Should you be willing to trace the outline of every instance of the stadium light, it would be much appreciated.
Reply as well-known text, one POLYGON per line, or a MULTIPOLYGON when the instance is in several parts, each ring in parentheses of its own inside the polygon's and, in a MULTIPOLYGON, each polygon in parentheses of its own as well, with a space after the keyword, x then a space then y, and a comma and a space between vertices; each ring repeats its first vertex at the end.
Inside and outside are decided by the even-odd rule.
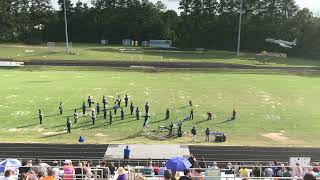
POLYGON ((65 27, 65 32, 66 40, 67 52, 70 53, 69 45, 68 40, 68 30, 67 23, 66 8, 66 0, 64 0, 64 13, 65 27))
POLYGON ((237 57, 241 56, 240 55, 240 48, 241 34, 241 30, 242 16, 242 10, 243 2, 244 1, 240 0, 240 11, 239 22, 238 37, 237 53, 237 57))

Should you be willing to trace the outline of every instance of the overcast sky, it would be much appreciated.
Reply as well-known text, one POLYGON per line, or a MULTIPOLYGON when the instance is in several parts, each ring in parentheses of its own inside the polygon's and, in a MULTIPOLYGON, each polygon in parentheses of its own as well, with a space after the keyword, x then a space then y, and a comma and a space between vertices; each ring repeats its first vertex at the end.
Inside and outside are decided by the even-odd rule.
MULTIPOLYGON (((296 0, 297 3, 301 8, 306 7, 313 11, 318 15, 320 14, 320 0, 296 0)), ((161 0, 163 3, 167 5, 167 9, 179 10, 178 9, 178 4, 179 0, 161 0)), ((55 8, 56 6, 57 8, 57 1, 59 0, 51 0, 55 8)), ((91 0, 80 0, 82 2, 84 2, 90 4, 91 0)), ((79 0, 71 0, 74 3, 78 2, 79 0)), ((149 0, 153 2, 159 1, 157 0, 149 0)))

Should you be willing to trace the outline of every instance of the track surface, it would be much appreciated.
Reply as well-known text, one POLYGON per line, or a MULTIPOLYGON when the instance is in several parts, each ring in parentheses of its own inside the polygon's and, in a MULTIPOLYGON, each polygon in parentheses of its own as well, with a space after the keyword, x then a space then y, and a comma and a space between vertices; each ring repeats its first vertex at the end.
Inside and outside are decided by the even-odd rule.
MULTIPOLYGON (((229 146, 225 147, 221 146, 189 146, 190 152, 194 154, 198 160, 213 161, 275 161, 273 160, 282 161, 288 161, 290 157, 311 157, 312 161, 320 162, 320 148, 287 148, 265 147, 243 147, 229 146)), ((109 145, 71 144, 69 145, 63 144, 18 144, 0 143, 0 159, 11 158, 17 158, 36 159, 34 158, 47 159, 102 159, 109 145)))
POLYGON ((263 66, 243 65, 239 64, 217 63, 193 62, 143 62, 137 61, 139 62, 131 61, 111 61, 77 60, 32 60, 30 61, 24 61, 24 65, 31 65, 60 66, 87 66, 110 67, 114 67, 129 68, 132 66, 151 66, 157 68, 166 68, 199 69, 221 68, 240 69, 263 69, 288 70, 301 71, 320 70, 320 67, 281 67, 263 66))

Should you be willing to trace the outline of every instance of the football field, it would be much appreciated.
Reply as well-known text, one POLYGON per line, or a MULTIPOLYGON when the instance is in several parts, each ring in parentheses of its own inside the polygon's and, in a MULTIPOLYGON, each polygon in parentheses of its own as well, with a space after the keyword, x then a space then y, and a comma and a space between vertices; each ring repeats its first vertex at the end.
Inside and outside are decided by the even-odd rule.
POLYGON ((208 126, 212 132, 218 131, 227 133, 227 142, 218 145, 248 145, 271 146, 320 146, 320 142, 318 141, 320 124, 320 113, 318 109, 320 86, 320 76, 313 76, 281 75, 258 73, 220 72, 188 72, 184 71, 176 72, 169 71, 159 72, 142 72, 112 69, 64 68, 45 68, 0 69, 1 86, 0 91, 0 142, 7 142, 77 143, 79 136, 85 137, 85 143, 170 143, 189 144, 191 139, 190 130, 194 125, 198 132, 196 144, 217 144, 213 142, 205 143, 204 131, 208 126), (108 103, 108 110, 114 103, 118 94, 123 99, 126 93, 129 97, 129 102, 133 102, 134 106, 140 109, 140 120, 136 120, 135 115, 130 115, 129 108, 125 108, 125 119, 121 121, 119 109, 117 114, 113 116, 113 123, 109 126, 109 118, 104 120, 101 111, 94 126, 87 108, 88 115, 80 115, 77 123, 73 123, 73 112, 75 108, 81 114, 82 101, 86 102, 89 95, 102 106, 102 95, 106 96, 108 103), (167 127, 172 120, 175 124, 185 116, 189 115, 191 109, 188 105, 189 100, 193 101, 194 119, 183 123, 182 130, 185 131, 182 138, 167 135, 167 132, 157 132, 159 125, 167 127), (143 130, 144 103, 149 102, 151 115, 148 128, 143 130), (66 116, 70 116, 72 123, 72 134, 66 134, 66 116), (238 115, 237 120, 229 121, 233 108, 237 109, 238 115), (39 126, 38 109, 42 109, 44 116, 43 124, 39 126), (61 116, 58 110, 59 102, 63 102, 64 112, 61 116), (214 113, 216 117, 208 122, 207 115, 209 111, 214 113), (165 121, 165 111, 168 107, 170 111, 170 119, 165 121))

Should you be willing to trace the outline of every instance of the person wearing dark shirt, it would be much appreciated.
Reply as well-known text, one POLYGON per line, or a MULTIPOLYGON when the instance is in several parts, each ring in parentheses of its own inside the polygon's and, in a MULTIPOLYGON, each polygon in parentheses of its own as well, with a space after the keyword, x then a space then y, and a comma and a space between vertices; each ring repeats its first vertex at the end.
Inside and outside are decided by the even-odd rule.
POLYGON ((31 167, 32 165, 26 160, 22 160, 22 163, 20 167, 19 168, 19 174, 25 173, 29 173, 31 171, 31 167))
POLYGON ((114 162, 111 162, 109 166, 110 173, 113 177, 115 174, 115 172, 116 168, 114 164, 114 162))
POLYGON ((189 120, 192 119, 193 121, 193 113, 194 115, 193 110, 192 108, 190 112, 189 120))
MULTIPOLYGON (((227 167, 224 169, 226 169, 225 174, 234 174, 234 169, 231 163, 229 162, 228 161, 227 167)), ((260 169, 260 168, 259 167, 259 169, 260 169)))
POLYGON ((168 108, 167 107, 166 114, 166 119, 169 119, 170 112, 168 108))
POLYGON ((149 106, 148 102, 146 102, 145 107, 145 113, 148 114, 149 110, 149 106))
POLYGON ((74 123, 77 123, 78 117, 77 110, 75 108, 74 113, 74 123))
POLYGON ((130 108, 130 114, 133 115, 134 107, 132 102, 131 101, 130 108))
POLYGON ((124 110, 125 109, 121 108, 121 120, 125 119, 124 118, 124 110))
POLYGON ((207 120, 211 120, 212 118, 212 112, 208 112, 207 114, 208 116, 207 120))
POLYGON ((191 108, 192 104, 192 101, 190 99, 189 101, 189 105, 191 108))
POLYGON ((112 115, 112 112, 110 110, 109 115, 109 123, 111 126, 113 117, 112 115))
POLYGON ((303 178, 303 180, 316 180, 316 177, 310 172, 308 173, 306 173, 303 178))
POLYGON ((139 110, 137 106, 136 109, 136 119, 139 120, 139 110))
POLYGON ((286 172, 282 173, 282 177, 291 178, 293 177, 293 175, 291 171, 292 169, 289 167, 285 167, 285 171, 286 172))
POLYGON ((85 115, 86 110, 86 106, 84 100, 82 106, 83 115, 85 115))
POLYGON ((232 114, 232 120, 235 120, 236 119, 236 115, 237 113, 235 109, 233 109, 232 114))
POLYGON ((177 123, 178 127, 178 137, 181 137, 182 135, 182 123, 180 120, 178 124, 177 123))
POLYGON ((107 115, 107 111, 106 107, 103 107, 103 111, 104 119, 106 119, 107 115))
POLYGON ((114 111, 114 114, 118 113, 117 112, 117 108, 119 107, 119 103, 118 105, 116 101, 113 107, 114 111))
POLYGON ((62 101, 61 103, 60 101, 59 110, 61 116, 63 112, 63 110, 62 101))
POLYGON ((43 120, 43 115, 41 110, 39 108, 38 113, 38 115, 40 123, 41 125, 43 120))
POLYGON ((98 115, 100 112, 100 108, 99 103, 97 103, 96 107, 96 111, 98 115))
POLYGON ((208 127, 205 132, 206 138, 206 142, 209 142, 210 131, 208 127))
POLYGON ((78 165, 75 169, 75 175, 76 179, 80 179, 78 180, 84 179, 85 171, 83 167, 83 164, 82 163, 78 163, 78 165))
POLYGON ((146 128, 146 127, 148 123, 148 118, 151 117, 147 114, 145 114, 144 118, 145 116, 144 121, 143 127, 146 128))
POLYGON ((87 98, 89 109, 91 107, 92 101, 91 97, 89 96, 88 95, 88 100, 87 98))
POLYGON ((127 107, 128 103, 128 98, 127 93, 124 99, 125 101, 125 107, 127 107))
POLYGON ((128 144, 124 150, 124 159, 129 159, 130 157, 130 150, 128 146, 128 144))
POLYGON ((169 125, 169 135, 173 135, 173 128, 174 126, 172 120, 169 125))
POLYGON ((194 155, 192 154, 190 154, 190 158, 189 156, 188 161, 190 162, 191 166, 190 168, 194 168, 195 167, 196 159, 194 155))
POLYGON ((104 107, 106 107, 107 102, 105 96, 103 96, 102 101, 104 107))
POLYGON ((184 176, 182 176, 178 179, 181 180, 192 180, 191 175, 191 174, 190 170, 186 169, 188 170, 184 170, 184 176))
POLYGON ((71 123, 69 117, 67 117, 66 128, 67 126, 67 133, 71 133, 71 123))
POLYGON ((195 142, 196 130, 194 126, 191 131, 192 137, 192 142, 195 142))

